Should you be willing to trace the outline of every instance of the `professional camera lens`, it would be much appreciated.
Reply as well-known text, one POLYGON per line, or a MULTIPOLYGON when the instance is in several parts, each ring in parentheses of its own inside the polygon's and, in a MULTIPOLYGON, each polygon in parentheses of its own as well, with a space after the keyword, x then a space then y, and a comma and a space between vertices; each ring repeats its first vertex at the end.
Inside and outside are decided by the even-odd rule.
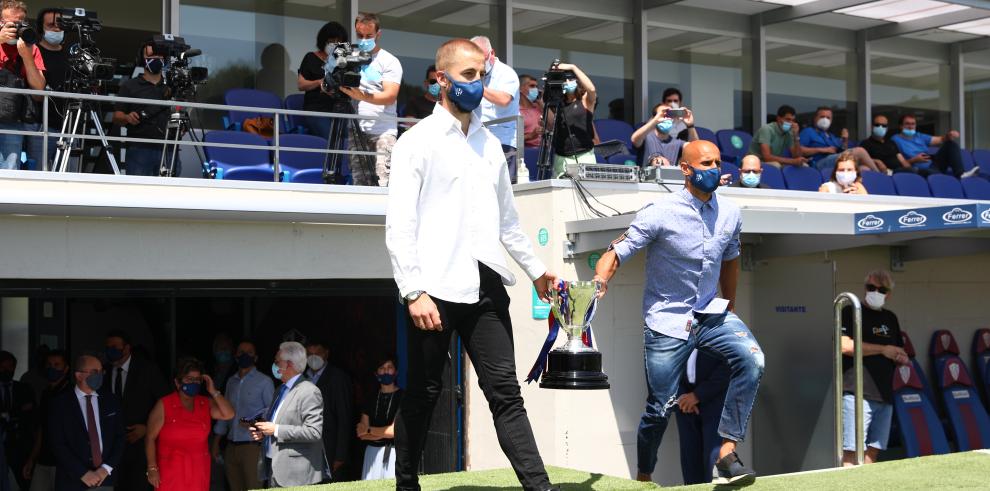
POLYGON ((15 24, 17 37, 23 40, 25 44, 32 45, 36 44, 38 40, 38 33, 27 22, 20 22, 15 24))

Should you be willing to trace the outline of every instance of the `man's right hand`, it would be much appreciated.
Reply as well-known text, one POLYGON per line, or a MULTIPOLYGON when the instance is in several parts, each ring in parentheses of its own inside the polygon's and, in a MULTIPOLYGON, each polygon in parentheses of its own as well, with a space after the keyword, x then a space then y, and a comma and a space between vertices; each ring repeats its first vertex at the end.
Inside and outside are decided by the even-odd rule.
POLYGON ((98 486, 102 481, 101 477, 97 473, 96 471, 87 471, 80 479, 86 486, 90 488, 98 486))
POLYGON ((908 162, 913 164, 914 163, 925 162, 931 160, 931 156, 926 153, 922 152, 909 159, 908 158, 908 162))
POLYGON ((408 304, 409 313, 413 321, 414 326, 419 329, 429 331, 443 331, 439 312, 435 304, 428 294, 423 293, 415 300, 408 304))
POLYGON ((896 363, 900 365, 906 364, 909 362, 909 358, 906 353, 904 349, 900 347, 892 345, 885 345, 882 351, 883 355, 896 363))
POLYGON ((17 38, 16 28, 15 28, 13 23, 6 23, 0 31, 0 43, 6 43, 17 38))
POLYGON ((605 296, 607 290, 607 286, 608 282, 603 278, 599 275, 596 274, 593 278, 593 282, 594 281, 599 283, 599 289, 597 297, 600 299, 605 296))
POLYGON ((130 125, 136 125, 140 124, 141 120, 140 114, 132 111, 132 112, 125 114, 124 118, 126 123, 130 125))
POLYGON ((792 164, 792 165, 801 166, 807 163, 808 159, 805 157, 798 157, 790 159, 792 164))

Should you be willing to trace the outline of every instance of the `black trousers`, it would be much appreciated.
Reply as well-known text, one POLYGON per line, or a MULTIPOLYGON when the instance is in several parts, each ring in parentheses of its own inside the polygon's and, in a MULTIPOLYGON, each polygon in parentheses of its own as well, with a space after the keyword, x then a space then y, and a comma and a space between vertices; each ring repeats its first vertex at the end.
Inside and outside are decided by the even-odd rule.
POLYGON ((444 331, 423 331, 408 322, 408 350, 407 385, 396 420, 396 490, 420 490, 417 473, 433 409, 442 388, 442 375, 449 358, 448 351, 452 332, 456 331, 460 336, 479 378, 479 383, 491 409, 499 443, 524 489, 541 491, 549 488, 550 484, 528 420, 516 375, 512 330, 508 311, 509 299, 499 275, 486 266, 480 265, 481 280, 479 302, 474 304, 461 304, 435 299, 444 331))
POLYGON ((930 167, 923 169, 919 169, 914 167, 904 168, 896 168, 893 172, 907 172, 916 173, 924 177, 934 174, 946 174, 953 175, 958 178, 963 174, 965 170, 962 161, 961 149, 959 145, 956 141, 944 141, 937 152, 931 156, 932 158, 930 167))

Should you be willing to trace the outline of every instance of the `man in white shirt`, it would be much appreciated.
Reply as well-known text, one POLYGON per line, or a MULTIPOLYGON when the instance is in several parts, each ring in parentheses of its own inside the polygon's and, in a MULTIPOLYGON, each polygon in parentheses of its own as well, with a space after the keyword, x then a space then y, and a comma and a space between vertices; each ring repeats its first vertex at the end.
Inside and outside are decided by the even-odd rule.
POLYGON ((419 490, 417 473, 432 411, 439 394, 452 331, 458 332, 478 374, 479 382, 492 409, 498 439, 525 490, 551 489, 524 407, 516 375, 508 296, 503 285, 516 282, 505 262, 503 247, 533 281, 540 298, 546 298, 557 279, 536 256, 520 227, 500 143, 473 112, 483 98, 484 52, 469 40, 457 39, 443 43, 436 55, 437 79, 441 87, 441 101, 432 114, 405 133, 396 145, 394 174, 390 186, 386 222, 386 240, 398 289, 407 304, 412 323, 408 332, 407 387, 396 422, 396 490, 419 490))
MULTIPOLYGON (((355 19, 355 29, 359 48, 372 54, 372 62, 362 69, 360 88, 340 87, 342 92, 357 102, 357 115, 373 117, 386 116, 397 117, 396 102, 402 79, 402 66, 396 57, 379 46, 381 33, 379 17, 372 13, 360 12, 355 19)), ((359 121, 360 132, 352 131, 350 147, 352 151, 361 149, 377 152, 377 157, 352 155, 350 169, 355 185, 373 185, 388 186, 391 153, 397 137, 397 124, 396 120, 368 119, 359 121)))
MULTIPOLYGON (((510 67, 498 59, 492 46, 490 39, 484 36, 476 36, 471 39, 485 54, 484 97, 479 107, 474 111, 480 118, 483 123, 490 121, 519 115, 519 81, 517 73, 510 67)), ((517 161, 517 141, 516 122, 515 120, 486 126, 499 139, 506 159, 512 183, 516 183, 517 161)))

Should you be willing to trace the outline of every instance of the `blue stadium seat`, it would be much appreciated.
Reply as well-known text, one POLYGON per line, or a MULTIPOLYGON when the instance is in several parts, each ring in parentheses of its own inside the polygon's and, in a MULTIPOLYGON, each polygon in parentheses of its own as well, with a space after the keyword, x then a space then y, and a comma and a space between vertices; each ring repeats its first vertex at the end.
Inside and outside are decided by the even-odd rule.
POLYGON ((850 149, 854 148, 859 146, 860 141, 858 140, 853 139, 849 139, 847 144, 847 148, 850 149))
MULTIPOLYGON (((204 164, 204 173, 209 173, 214 169, 218 169, 217 178, 228 179, 257 180, 272 181, 273 171, 269 150, 265 149, 251 149, 204 146, 205 155, 207 160, 204 164), (260 175, 253 172, 246 171, 242 168, 253 168, 267 172, 268 179, 253 179, 260 175), (228 177, 234 169, 242 169, 234 172, 234 177, 228 177), (252 176, 251 179, 236 176, 252 176)), ((260 136, 255 134, 237 131, 221 130, 208 131, 203 140, 207 143, 212 143, 267 146, 266 140, 260 136)))
POLYGON ((636 156, 634 155, 623 153, 610 156, 606 159, 606 163, 614 165, 626 165, 629 160, 638 165, 636 156))
MULTIPOLYGON (((278 109, 282 108, 282 100, 275 94, 267 91, 254 89, 236 88, 227 90, 224 95, 224 103, 227 105, 250 107, 278 109)), ((228 116, 224 117, 224 128, 240 131, 242 122, 246 119, 258 117, 272 117, 274 113, 260 111, 256 112, 236 111, 229 111, 228 116)))
POLYGON ((697 133, 700 140, 704 140, 708 141, 717 145, 718 143, 716 135, 713 131, 709 129, 704 127, 696 126, 695 128, 697 133))
POLYGON ((961 154, 963 167, 966 172, 973 168, 974 165, 976 165, 973 153, 966 149, 961 149, 961 154))
MULTIPOLYGON (((303 116, 289 115, 285 115, 284 126, 286 132, 297 133, 303 134, 307 132, 303 116)), ((303 110, 304 100, 304 94, 291 94, 284 99, 283 108, 290 110, 303 110)))
POLYGON ((326 150, 328 145, 326 139, 317 136, 298 134, 285 134, 280 136, 279 144, 281 148, 279 154, 280 170, 285 173, 286 180, 293 182, 305 182, 298 180, 297 174, 304 170, 320 170, 316 174, 322 183, 322 172, 324 160, 327 154, 323 153, 306 152, 289 150, 289 148, 297 148, 317 150, 326 150))
POLYGON ((817 191, 822 183, 821 175, 817 169, 810 167, 784 166, 783 173, 785 183, 787 184, 787 189, 792 190, 817 191))
POLYGON ((975 165, 980 165, 980 175, 990 179, 990 150, 982 149, 977 149, 972 151, 972 154, 975 165))
POLYGON ((897 194, 903 196, 927 197, 931 197, 930 189, 925 179, 916 174, 908 173, 895 173, 892 177, 897 194))
POLYGON ((822 182, 827 182, 831 179, 831 175, 834 168, 835 167, 827 167, 820 169, 820 171, 822 178, 822 182))
POLYGON ((634 130, 630 124, 622 120, 608 119, 598 119, 594 121, 595 128, 598 134, 600 141, 605 142, 612 140, 618 140, 624 143, 628 149, 629 153, 634 154, 635 150, 631 141, 631 137, 634 130))
POLYGON ((961 180, 961 184, 966 198, 980 200, 990 200, 990 182, 980 177, 972 177, 961 180))
POLYGON ((728 161, 732 163, 739 163, 743 157, 747 154, 753 136, 746 132, 737 130, 723 129, 715 133, 717 141, 723 161, 728 161))
POLYGON ((990 447, 990 418, 980 400, 968 371, 964 364, 958 356, 948 356, 945 360, 939 379, 943 397, 957 449, 961 451, 966 451, 990 447))
POLYGON ((930 382, 916 357, 916 351, 910 338, 906 331, 901 330, 902 342, 903 347, 911 362, 914 369, 919 376, 922 384, 922 389, 930 401, 933 401, 933 405, 934 407, 935 396, 930 382))
POLYGON ((223 180, 237 180, 263 182, 273 182, 273 168, 265 168, 247 166, 243 167, 234 167, 224 171, 222 177, 223 180))
POLYGON ((963 199, 965 198, 962 186, 956 177, 944 174, 931 174, 927 179, 931 191, 933 196, 939 198, 946 198, 963 199))
POLYGON ((885 174, 873 171, 861 171, 862 183, 869 194, 884 195, 896 195, 898 194, 895 188, 894 183, 891 177, 885 174))
POLYGON ((982 328, 975 331, 972 347, 975 368, 979 385, 983 394, 984 402, 990 406, 990 329, 986 328, 982 328))
POLYGON ((936 384, 938 383, 937 379, 941 373, 946 359, 952 356, 959 356, 960 352, 956 341, 951 331, 942 329, 933 332, 929 346, 929 355, 934 376, 936 377, 936 384))
POLYGON ((763 165, 762 168, 761 183, 773 189, 784 190, 786 187, 782 173, 778 168, 768 165, 763 165))
POLYGON ((893 383, 893 394, 895 414, 898 420, 901 435, 907 457, 914 457, 937 454, 944 454, 949 452, 949 446, 944 432, 931 400, 924 392, 920 376, 914 369, 912 365, 903 365, 896 368, 893 383))
POLYGON ((735 164, 727 162, 722 162, 721 167, 721 174, 731 174, 732 178, 732 182, 737 182, 740 178, 740 169, 735 164))

